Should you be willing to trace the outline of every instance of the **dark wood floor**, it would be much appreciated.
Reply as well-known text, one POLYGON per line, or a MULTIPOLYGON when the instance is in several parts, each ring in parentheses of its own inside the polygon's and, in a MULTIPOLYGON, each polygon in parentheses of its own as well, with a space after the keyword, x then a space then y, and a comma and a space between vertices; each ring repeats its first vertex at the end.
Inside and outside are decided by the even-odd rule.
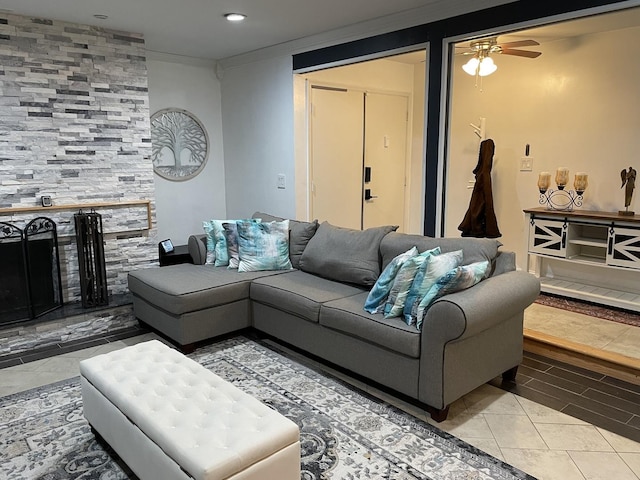
POLYGON ((636 385, 605 375, 531 353, 525 352, 523 362, 519 368, 515 382, 504 382, 498 377, 490 383, 498 387, 553 409, 564 413, 640 443, 640 386, 636 385))

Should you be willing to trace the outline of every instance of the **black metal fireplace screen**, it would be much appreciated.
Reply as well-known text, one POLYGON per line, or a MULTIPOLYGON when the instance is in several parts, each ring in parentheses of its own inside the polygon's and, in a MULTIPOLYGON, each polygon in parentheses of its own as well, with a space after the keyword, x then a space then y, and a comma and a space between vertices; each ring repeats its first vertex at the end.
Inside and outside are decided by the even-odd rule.
POLYGON ((0 222, 0 324, 6 324, 35 318, 62 306, 63 302, 56 224, 50 218, 38 217, 27 224, 24 230, 10 223, 0 222))

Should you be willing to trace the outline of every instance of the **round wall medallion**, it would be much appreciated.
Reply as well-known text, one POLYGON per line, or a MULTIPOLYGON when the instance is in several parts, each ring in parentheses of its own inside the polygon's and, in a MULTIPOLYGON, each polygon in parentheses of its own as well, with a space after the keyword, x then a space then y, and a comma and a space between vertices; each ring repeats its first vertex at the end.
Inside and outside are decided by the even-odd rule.
POLYGON ((201 122, 191 113, 182 109, 169 108, 158 111, 151 116, 152 161, 155 173, 168 180, 177 181, 187 180, 197 175, 204 167, 207 161, 209 145, 207 132, 201 122))

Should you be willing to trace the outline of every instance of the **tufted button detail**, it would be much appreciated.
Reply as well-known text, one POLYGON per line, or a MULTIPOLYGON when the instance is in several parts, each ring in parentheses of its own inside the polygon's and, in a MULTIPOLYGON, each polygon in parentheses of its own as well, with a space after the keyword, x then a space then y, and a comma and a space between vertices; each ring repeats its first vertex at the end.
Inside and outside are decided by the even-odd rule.
POLYGON ((84 360, 80 364, 81 374, 118 408, 166 453, 188 472, 202 472, 195 480, 231 477, 256 462, 298 441, 299 433, 297 426, 278 413, 175 350, 155 340, 84 360))

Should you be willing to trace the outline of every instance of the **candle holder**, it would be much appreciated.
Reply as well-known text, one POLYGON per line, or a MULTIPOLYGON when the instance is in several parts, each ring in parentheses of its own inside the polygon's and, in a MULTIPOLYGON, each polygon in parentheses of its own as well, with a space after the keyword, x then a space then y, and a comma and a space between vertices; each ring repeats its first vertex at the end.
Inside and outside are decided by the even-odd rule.
POLYGON ((576 207, 582 207, 583 195, 588 185, 588 175, 584 172, 577 172, 574 179, 574 190, 566 190, 565 188, 568 182, 569 174, 569 170, 563 166, 557 169, 555 178, 557 187, 557 190, 550 189, 551 175, 549 172, 540 172, 538 180, 538 188, 540 193, 539 204, 545 205, 548 210, 571 211, 576 207))

